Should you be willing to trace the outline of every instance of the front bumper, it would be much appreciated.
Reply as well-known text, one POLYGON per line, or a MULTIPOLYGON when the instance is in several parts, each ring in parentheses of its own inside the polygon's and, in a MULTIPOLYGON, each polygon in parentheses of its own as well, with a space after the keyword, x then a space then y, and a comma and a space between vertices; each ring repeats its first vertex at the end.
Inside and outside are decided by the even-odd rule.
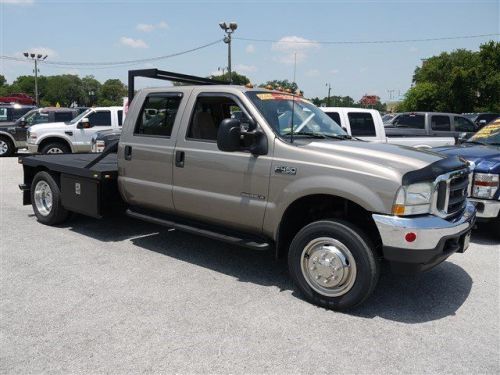
POLYGON ((476 216, 476 210, 474 205, 468 201, 463 214, 457 219, 450 221, 431 215, 412 217, 403 217, 374 214, 373 218, 379 231, 383 245, 383 254, 385 259, 391 262, 391 268, 398 273, 413 273, 429 269, 440 263, 453 253, 465 251, 470 233, 474 224, 476 216), (416 235, 415 241, 409 242, 405 239, 406 234, 411 232, 416 235))
POLYGON ((500 201, 496 200, 479 199, 475 198, 468 198, 476 206, 477 212, 477 219, 492 219, 499 218, 500 208, 500 201))

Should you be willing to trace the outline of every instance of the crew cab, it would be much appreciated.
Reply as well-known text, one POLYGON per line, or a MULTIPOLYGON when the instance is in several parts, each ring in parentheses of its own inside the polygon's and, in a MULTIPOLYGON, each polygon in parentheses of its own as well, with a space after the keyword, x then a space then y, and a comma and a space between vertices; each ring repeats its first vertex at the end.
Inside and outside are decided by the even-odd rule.
POLYGON ((354 108, 344 107, 320 107, 324 112, 347 131, 352 136, 368 141, 383 143, 390 143, 415 147, 418 148, 428 148, 449 145, 454 145, 456 142, 455 138, 450 136, 431 137, 418 134, 413 135, 409 134, 404 137, 396 137, 387 135, 382 118, 379 111, 371 109, 354 108))
POLYGON ((388 137, 399 137, 403 138, 412 136, 433 137, 453 137, 458 140, 459 138, 470 137, 477 130, 475 124, 469 119, 462 115, 452 113, 430 112, 407 112, 405 113, 400 113, 384 124, 386 133, 388 137))
POLYGON ((130 217, 258 250, 273 250, 276 257, 287 257, 290 274, 297 288, 309 302, 336 310, 344 310, 360 304, 370 296, 377 284, 382 260, 389 261, 394 272, 413 273, 432 268, 454 253, 466 251, 475 218, 475 207, 466 199, 472 169, 466 161, 408 147, 355 140, 322 111, 302 97, 281 92, 224 84, 213 80, 151 69, 129 71, 129 99, 134 95, 134 78, 140 76, 190 83, 194 85, 143 89, 132 100, 118 144, 108 146, 101 154, 36 155, 20 158, 24 170, 23 203, 32 205, 37 221, 47 225, 56 225, 66 221, 71 211, 100 219, 116 207, 125 208, 130 217), (238 119, 231 114, 242 111, 238 119))
POLYGON ((433 150, 447 155, 458 156, 468 160, 475 164, 472 186, 470 193, 471 197, 470 199, 476 206, 478 219, 485 221, 500 220, 500 119, 499 119, 484 127, 468 140, 454 147, 439 147, 433 150))
POLYGON ((93 134, 101 130, 118 128, 122 126, 123 116, 123 108, 118 106, 112 107, 93 107, 88 109, 71 120, 67 121, 54 122, 32 126, 28 129, 27 140, 28 149, 30 153, 70 153, 91 152, 91 139, 93 134))
POLYGON ((0 127, 0 157, 12 155, 16 151, 19 149, 26 148, 27 130, 29 126, 57 121, 65 121, 70 120, 76 116, 79 113, 77 109, 57 107, 46 107, 42 108, 35 108, 25 114, 14 122, 1 124, 0 127))

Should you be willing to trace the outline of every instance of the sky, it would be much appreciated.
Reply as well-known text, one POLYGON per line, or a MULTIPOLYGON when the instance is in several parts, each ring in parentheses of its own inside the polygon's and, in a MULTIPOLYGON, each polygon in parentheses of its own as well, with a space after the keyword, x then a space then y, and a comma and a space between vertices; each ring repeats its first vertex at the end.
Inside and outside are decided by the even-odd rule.
MULTIPOLYGON (((499 0, 455 1, 422 0, 418 1, 280 1, 276 0, 232 1, 122 1, 0 0, 0 55, 22 57, 22 51, 32 51, 47 54, 47 61, 80 63, 89 62, 110 62, 142 59, 168 55, 187 50, 219 40, 217 44, 183 55, 159 61, 140 63, 130 66, 92 67, 81 65, 59 66, 40 64, 40 75, 66 74, 93 75, 102 82, 110 78, 118 78, 126 83, 128 69, 155 68, 188 74, 206 76, 227 65, 227 45, 221 41, 224 35, 218 24, 222 21, 238 23, 232 42, 232 70, 246 75, 256 84, 275 79, 293 80, 295 67, 296 81, 307 97, 326 97, 329 83, 332 95, 348 95, 358 100, 365 94, 377 94, 385 101, 398 98, 410 87, 413 71, 424 58, 460 48, 478 50, 481 43, 491 40, 499 41, 500 25, 499 0), (494 36, 464 39, 394 43, 329 44, 324 42, 410 40, 475 35, 498 34, 494 36)), ((33 74, 33 63, 0 60, 0 71, 10 83, 18 76, 33 74)), ((138 87, 159 86, 159 82, 141 81, 138 87)))

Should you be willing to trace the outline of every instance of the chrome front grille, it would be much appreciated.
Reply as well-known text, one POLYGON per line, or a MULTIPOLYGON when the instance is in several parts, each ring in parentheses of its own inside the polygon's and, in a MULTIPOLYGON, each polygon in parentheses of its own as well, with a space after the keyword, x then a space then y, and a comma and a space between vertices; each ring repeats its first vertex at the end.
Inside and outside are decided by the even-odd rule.
POLYGON ((444 218, 451 219, 462 214, 466 206, 466 199, 467 199, 471 173, 469 169, 464 169, 445 174, 438 177, 435 182, 435 191, 434 210, 437 215, 444 218))

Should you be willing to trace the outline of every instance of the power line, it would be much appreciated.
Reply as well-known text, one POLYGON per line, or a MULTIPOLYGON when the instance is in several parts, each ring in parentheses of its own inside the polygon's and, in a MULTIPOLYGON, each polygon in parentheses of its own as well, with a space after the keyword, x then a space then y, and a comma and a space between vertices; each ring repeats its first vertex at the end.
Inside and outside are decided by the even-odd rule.
MULTIPOLYGON (((103 68, 115 66, 128 66, 140 64, 149 62, 158 61, 182 55, 206 48, 222 42, 221 38, 217 40, 191 49, 166 55, 149 58, 133 60, 129 60, 112 62, 79 62, 57 61, 44 61, 43 64, 47 65, 51 65, 57 67, 84 67, 86 66, 98 69, 103 68)), ((25 62, 25 59, 18 57, 9 56, 1 55, 0 59, 12 61, 20 61, 25 62)))
POLYGON ((275 43, 292 44, 385 44, 396 43, 419 42, 424 42, 446 40, 469 39, 485 37, 498 36, 500 35, 500 33, 494 33, 490 34, 469 35, 461 36, 438 37, 434 38, 414 39, 390 40, 382 40, 360 41, 324 41, 302 40, 284 40, 260 39, 240 37, 235 37, 234 39, 246 41, 259 42, 275 43))

